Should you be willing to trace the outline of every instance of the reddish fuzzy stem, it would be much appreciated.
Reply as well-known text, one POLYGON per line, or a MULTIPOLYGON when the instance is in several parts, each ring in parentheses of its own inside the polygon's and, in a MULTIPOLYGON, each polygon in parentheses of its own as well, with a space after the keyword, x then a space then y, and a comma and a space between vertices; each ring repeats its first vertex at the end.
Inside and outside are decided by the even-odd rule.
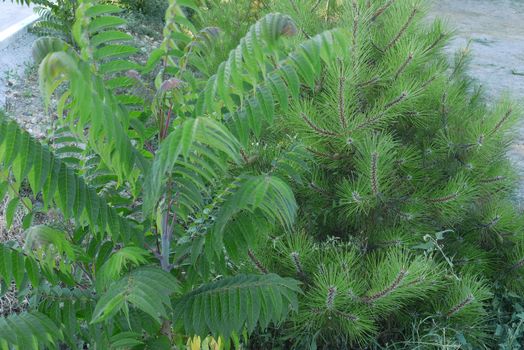
POLYGON ((509 109, 504 116, 497 124, 494 128, 490 133, 490 135, 491 135, 497 132, 505 121, 508 119, 512 112, 512 109, 509 109))
POLYGON ((485 179, 480 180, 481 183, 486 183, 484 184, 492 183, 504 180, 507 177, 501 176, 496 176, 496 177, 485 179))
POLYGON ((511 270, 516 270, 522 268, 524 265, 524 258, 523 258, 513 265, 512 266, 510 269, 511 270))
POLYGON ((334 301, 337 294, 337 288, 334 286, 332 286, 328 288, 328 291, 326 301, 326 308, 328 309, 332 309, 334 305, 334 301))
POLYGON ((366 296, 362 298, 363 301, 367 303, 372 303, 390 294, 397 289, 402 281, 406 276, 407 275, 407 271, 403 270, 401 270, 392 284, 385 289, 371 296, 366 296))
POLYGON ((391 108, 404 100, 407 96, 408 95, 407 92, 404 92, 395 99, 386 104, 384 108, 386 109, 386 110, 391 108))
POLYGON ((335 133, 328 130, 323 129, 317 126, 303 113, 301 113, 301 116, 302 118, 310 128, 317 132, 318 134, 326 136, 335 137, 339 135, 335 133))
POLYGON ((338 93, 338 104, 339 120, 342 127, 342 128, 346 128, 347 126, 345 113, 345 102, 344 98, 345 80, 342 62, 340 62, 339 76, 338 93))
POLYGON ((374 152, 372 155, 371 166, 371 183, 372 191, 375 196, 377 196, 379 192, 378 175, 377 173, 378 169, 378 153, 374 152))
POLYGON ((398 79, 398 78, 402 73, 411 61, 413 58, 413 53, 410 53, 407 58, 399 68, 397 71, 395 75, 395 80, 398 79))
POLYGON ((371 21, 374 21, 388 9, 395 1, 396 0, 389 0, 388 2, 378 9, 377 10, 373 15, 371 19, 371 21))
POLYGON ((390 48, 394 46, 410 25, 419 9, 415 8, 414 8, 407 21, 406 22, 397 34, 389 43, 384 50, 385 51, 389 50, 390 48))
POLYGON ((450 309, 446 315, 448 318, 461 311, 461 310, 472 302, 474 301, 474 297, 471 293, 469 296, 460 303, 452 308, 453 309, 450 309))
POLYGON ((254 253, 251 249, 248 249, 248 255, 254 265, 258 268, 261 273, 266 274, 269 272, 257 258, 254 253))
POLYGON ((454 200, 458 197, 458 193, 455 193, 450 195, 438 198, 429 200, 432 203, 444 203, 449 202, 454 200))

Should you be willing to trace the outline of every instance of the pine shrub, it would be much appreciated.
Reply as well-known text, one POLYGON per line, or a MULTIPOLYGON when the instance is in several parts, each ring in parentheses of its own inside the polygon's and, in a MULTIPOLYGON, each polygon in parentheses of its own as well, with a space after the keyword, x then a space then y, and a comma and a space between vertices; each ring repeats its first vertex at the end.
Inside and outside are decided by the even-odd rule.
MULTIPOLYGON (((449 346, 468 348, 492 347, 490 336, 493 332, 489 305, 496 282, 517 293, 522 291, 524 221, 512 201, 516 177, 506 154, 512 139, 512 127, 522 113, 506 96, 497 102, 485 100, 483 93, 466 75, 469 52, 466 48, 458 52, 454 60, 448 58, 443 49, 450 39, 450 31, 439 21, 427 23, 425 1, 359 1, 335 1, 274 2, 271 10, 287 12, 296 21, 300 36, 310 36, 328 27, 347 28, 346 52, 322 66, 322 74, 309 86, 305 86, 300 98, 292 101, 289 112, 282 113, 253 152, 262 158, 279 144, 300 143, 311 156, 299 181, 292 180, 299 205, 298 222, 293 236, 277 232, 251 249, 245 267, 297 278, 303 282, 304 295, 301 299, 299 313, 278 332, 296 348, 346 348, 388 345, 395 341, 408 347, 427 348, 449 346), (414 324, 422 337, 412 336, 414 324)), ((303 65, 305 71, 318 64, 312 56, 303 65)))

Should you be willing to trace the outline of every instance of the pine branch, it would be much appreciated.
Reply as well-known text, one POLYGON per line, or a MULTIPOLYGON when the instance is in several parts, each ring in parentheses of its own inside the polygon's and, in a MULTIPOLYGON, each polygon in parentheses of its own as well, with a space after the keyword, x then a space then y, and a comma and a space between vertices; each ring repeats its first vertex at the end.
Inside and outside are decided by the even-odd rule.
MULTIPOLYGON (((298 7, 294 0, 289 0, 290 3, 293 9, 298 16, 299 14, 300 16, 301 12, 298 7)), ((304 29, 304 28, 301 27, 300 29, 304 36, 308 39, 312 38, 311 37, 304 29)))
POLYGON ((481 182, 479 183, 488 184, 501 181, 506 179, 506 177, 504 176, 496 176, 496 177, 484 179, 478 180, 481 182))
POLYGON ((336 153, 335 154, 331 154, 312 149, 313 148, 307 147, 306 149, 310 152, 316 155, 334 160, 339 160, 342 158, 340 154, 336 153))
POLYGON ((404 100, 408 95, 407 91, 403 93, 393 100, 387 103, 384 107, 384 111, 356 126, 351 132, 362 129, 374 124, 380 120, 383 116, 385 116, 387 111, 404 100))
POLYGON ((358 130, 366 128, 374 124, 380 120, 385 114, 385 112, 383 112, 379 114, 370 119, 368 119, 364 122, 358 125, 354 130, 358 130))
POLYGON ((513 265, 511 266, 510 271, 517 270, 523 267, 524 265, 524 258, 522 258, 522 259, 518 261, 513 265))
POLYGON ((339 119, 341 127, 345 129, 347 126, 346 117, 344 93, 345 85, 345 81, 346 79, 343 73, 343 65, 340 59, 339 61, 340 66, 339 71, 338 94, 338 105, 339 119))
POLYGON ((513 110, 510 108, 503 117, 496 125, 493 129, 489 134, 490 136, 497 132, 500 128, 507 120, 510 116, 512 114, 513 110))
POLYGON ((485 224, 482 224, 480 225, 484 228, 488 228, 488 229, 493 227, 500 221, 501 217, 500 215, 496 215, 491 221, 485 224))
POLYGON ((379 190, 378 175, 377 176, 378 170, 378 158, 379 156, 377 152, 373 152, 372 154, 371 167, 371 185, 373 194, 376 196, 379 194, 379 190))
POLYGON ((337 310, 333 310, 334 313, 338 316, 350 321, 354 322, 358 322, 359 320, 360 319, 356 316, 349 313, 344 312, 337 310))
POLYGON ((311 9, 311 12, 314 12, 320 4, 323 1, 321 0, 317 0, 316 2, 311 9))
POLYGON ((333 132, 319 127, 312 122, 306 115, 305 113, 300 113, 301 116, 308 126, 317 133, 324 136, 336 137, 340 135, 338 134, 333 132))
POLYGON ((371 79, 367 81, 357 84, 357 87, 366 87, 366 86, 374 84, 380 80, 380 77, 378 76, 376 76, 371 79))
POLYGON ((397 34, 388 44, 383 51, 385 52, 395 45, 396 43, 401 37, 405 32, 409 26, 410 26, 418 11, 419 10, 415 7, 412 11, 407 21, 406 22, 397 34))
POLYGON ((268 271, 260 261, 255 255, 253 251, 250 249, 248 249, 248 255, 253 264, 258 268, 260 272, 264 274, 268 274, 268 271))
POLYGON ((401 270, 395 279, 392 284, 383 290, 371 296, 366 296, 362 297, 362 300, 366 303, 370 304, 390 294, 400 287, 400 285, 403 280, 407 275, 408 272, 405 270, 401 270))
POLYGON ((461 311, 465 307, 471 303, 475 300, 474 296, 471 294, 460 303, 449 310, 446 315, 448 318, 456 314, 461 311))
POLYGON ((374 21, 386 11, 395 1, 396 0, 390 0, 383 5, 383 6, 376 10, 371 19, 371 21, 374 21))
POLYGON ((313 182, 310 182, 309 187, 311 188, 320 194, 321 194, 325 196, 329 197, 329 193, 324 189, 319 186, 313 182))
POLYGON ((422 84, 421 89, 421 90, 425 90, 432 82, 436 80, 436 76, 432 76, 432 77, 422 84))
POLYGON ((478 139, 477 141, 477 145, 480 146, 482 146, 484 142, 484 138, 485 138, 484 134, 481 134, 478 139))
POLYGON ((454 67, 453 70, 449 76, 448 80, 451 81, 460 70, 467 61, 467 58, 470 53, 469 42, 467 46, 463 49, 459 51, 458 55, 458 59, 457 59, 454 67))
POLYGON ((422 53, 425 54, 430 51, 438 45, 440 41, 441 41, 447 36, 443 33, 441 33, 437 39, 422 53))
POLYGON ((411 61, 412 61, 413 57, 413 53, 411 52, 410 52, 407 58, 399 68, 395 74, 394 80, 398 79, 398 78, 403 72, 411 61))
POLYGON ((399 103, 403 101, 408 95, 408 93, 404 91, 396 98, 388 103, 383 107, 387 110, 388 110, 399 103))
POLYGON ((442 197, 434 199, 430 199, 429 202, 434 203, 446 203, 455 200, 458 196, 460 194, 456 193, 455 193, 442 197))
POLYGON ((328 288, 328 291, 326 299, 326 308, 329 310, 333 309, 334 305, 334 302, 337 295, 337 290, 336 286, 332 286, 328 288))
POLYGON ((440 111, 443 116, 446 116, 448 113, 448 111, 446 107, 447 94, 445 91, 441 99, 441 111, 440 111))
POLYGON ((363 199, 361 195, 356 191, 353 191, 352 194, 352 199, 357 203, 362 203, 363 199))
POLYGON ((356 47, 357 41, 357 37, 359 22, 359 11, 358 6, 355 0, 353 0, 352 3, 352 5, 354 13, 353 23, 352 36, 352 43, 354 48, 356 47))
POLYGON ((304 270, 300 261, 299 253, 295 251, 290 254, 292 261, 295 267, 295 269, 299 276, 304 277, 305 277, 305 275, 304 270))

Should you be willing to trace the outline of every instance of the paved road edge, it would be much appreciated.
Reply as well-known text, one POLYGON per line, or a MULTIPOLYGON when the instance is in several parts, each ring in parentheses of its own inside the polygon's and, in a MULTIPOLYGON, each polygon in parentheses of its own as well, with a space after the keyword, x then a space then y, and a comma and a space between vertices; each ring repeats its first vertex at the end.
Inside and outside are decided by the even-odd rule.
POLYGON ((39 17, 37 14, 32 14, 32 15, 16 23, 4 30, 0 32, 0 50, 4 49, 12 43, 16 41, 19 36, 25 34, 27 31, 28 26, 35 22, 39 17))

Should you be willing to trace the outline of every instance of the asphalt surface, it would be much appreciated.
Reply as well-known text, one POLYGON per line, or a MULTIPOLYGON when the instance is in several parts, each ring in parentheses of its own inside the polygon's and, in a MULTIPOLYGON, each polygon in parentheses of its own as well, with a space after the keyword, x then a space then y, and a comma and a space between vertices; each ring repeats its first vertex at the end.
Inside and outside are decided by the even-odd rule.
MULTIPOLYGON (((4 42, 0 42, 0 108, 4 107, 6 103, 6 99, 5 92, 8 85, 14 76, 22 76, 27 65, 31 63, 31 49, 35 36, 23 30, 14 36, 7 38, 4 42)), ((26 20, 34 14, 33 9, 27 6, 13 4, 8 0, 8 2, 0 2, 0 38, 3 38, 2 33, 6 33, 16 25, 26 20)))
POLYGON ((32 15, 33 15, 33 9, 27 6, 13 4, 8 0, 8 2, 0 2, 0 32, 19 22, 32 15))

